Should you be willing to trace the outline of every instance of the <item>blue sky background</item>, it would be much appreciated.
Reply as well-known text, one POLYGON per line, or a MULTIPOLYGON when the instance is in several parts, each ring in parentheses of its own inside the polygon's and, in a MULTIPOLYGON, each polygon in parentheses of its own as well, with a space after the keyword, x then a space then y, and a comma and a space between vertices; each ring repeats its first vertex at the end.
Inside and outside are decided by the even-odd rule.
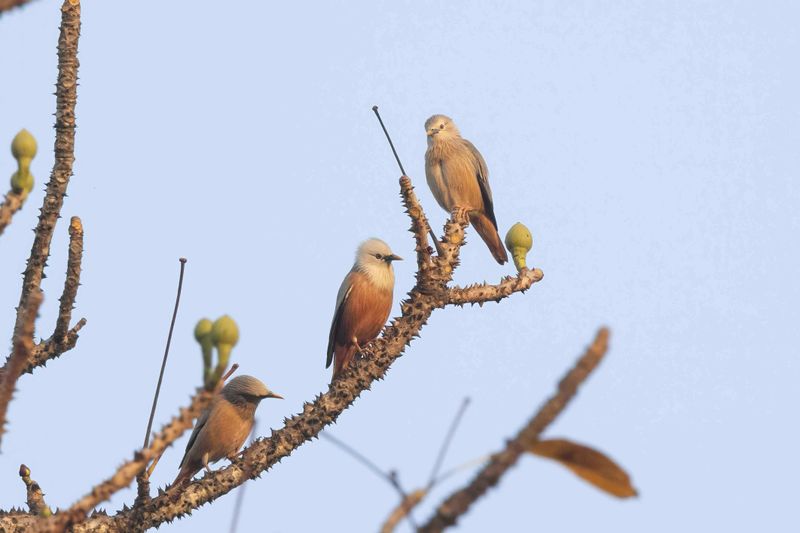
MULTIPOLYGON (((611 529, 629 532, 796 530, 797 452, 799 310, 800 105, 798 6, 797 2, 645 1, 250 3, 200 6, 195 2, 87 2, 83 6, 75 173, 54 239, 38 335, 51 335, 65 268, 68 216, 81 215, 86 231, 82 284, 75 314, 89 319, 76 349, 19 382, 0 459, 0 501, 5 508, 26 501, 16 469, 26 463, 54 506, 67 506, 111 472, 141 444, 171 313, 180 255, 188 258, 184 295, 155 424, 168 421, 199 383, 202 363, 191 332, 197 318, 232 314, 243 332, 233 356, 243 372, 259 377, 287 400, 261 404, 259 417, 263 435, 328 385, 324 351, 337 288, 361 239, 379 235, 410 260, 414 248, 398 198, 397 169, 370 107, 377 103, 432 222, 439 228, 445 219, 424 182, 425 118, 434 113, 450 114, 488 160, 501 235, 518 219, 529 226, 536 240, 528 262, 543 269, 546 278, 529 292, 483 308, 438 310, 404 357, 329 430, 414 487, 424 484, 447 426, 464 395, 473 399, 445 464, 449 467, 497 449, 528 419, 602 323, 612 327, 612 351, 571 406, 548 432, 604 449, 630 471, 642 497, 621 503, 597 491, 554 464, 527 457, 463 519, 459 532, 611 529)), ((0 239, 0 319, 10 340, 21 277, 52 157, 58 2, 42 0, 0 17, 0 145, 26 126, 41 143, 32 169, 38 181, 28 203, 0 239)), ((374 531, 397 501, 392 489, 325 440, 304 446, 248 488, 239 531, 374 531)), ((471 231, 456 282, 495 281, 514 267, 499 267, 471 231)), ((231 519, 232 493, 163 531, 225 531, 231 519)), ((173 480, 188 434, 163 456, 152 481, 160 487, 173 480)), ((418 520, 472 475, 469 471, 441 486, 416 513, 418 520)), ((413 263, 397 263, 397 300, 413 285, 413 263)), ((0 178, 11 175, 15 164, 6 149, 0 151, 0 178)), ((112 511, 135 497, 128 489, 107 505, 112 511)))

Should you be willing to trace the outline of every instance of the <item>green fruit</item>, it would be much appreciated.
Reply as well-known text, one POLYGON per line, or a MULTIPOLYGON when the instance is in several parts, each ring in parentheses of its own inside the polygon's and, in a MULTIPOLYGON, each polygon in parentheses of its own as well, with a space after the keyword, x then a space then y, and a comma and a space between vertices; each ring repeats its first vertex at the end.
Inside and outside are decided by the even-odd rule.
POLYGON ((530 232, 526 226, 517 221, 508 231, 505 238, 505 243, 506 247, 511 253, 516 267, 518 271, 527 268, 526 261, 527 253, 532 249, 533 240, 530 232))
POLYGON ((23 128, 13 139, 11 145, 12 156, 13 155, 15 159, 25 158, 32 159, 37 154, 37 142, 30 132, 23 128))

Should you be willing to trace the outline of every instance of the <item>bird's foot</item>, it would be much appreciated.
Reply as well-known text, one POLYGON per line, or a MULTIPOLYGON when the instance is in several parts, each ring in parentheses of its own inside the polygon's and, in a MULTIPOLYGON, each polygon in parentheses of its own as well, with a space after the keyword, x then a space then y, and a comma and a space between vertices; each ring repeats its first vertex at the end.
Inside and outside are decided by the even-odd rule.
POLYGON ((455 206, 452 211, 451 218, 452 216, 453 221, 459 224, 468 224, 469 220, 469 216, 470 210, 466 208, 459 206, 455 206))

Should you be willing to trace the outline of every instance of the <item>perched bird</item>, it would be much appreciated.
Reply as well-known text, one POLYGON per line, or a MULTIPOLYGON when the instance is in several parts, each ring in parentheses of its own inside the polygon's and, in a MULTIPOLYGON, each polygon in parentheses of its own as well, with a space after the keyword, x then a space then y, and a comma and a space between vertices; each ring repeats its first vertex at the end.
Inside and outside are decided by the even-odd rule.
POLYGON ((435 198, 441 207, 450 213, 456 208, 461 208, 467 212, 470 222, 487 245, 497 262, 502 264, 508 261, 507 253, 499 236, 493 208, 492 195, 488 180, 488 169, 484 158, 471 142, 462 138, 458 129, 452 119, 444 115, 433 115, 425 123, 428 148, 425 155, 425 166, 427 182, 435 198))
POLYGON ((259 380, 251 376, 243 375, 234 378, 225 385, 206 411, 200 416, 188 442, 184 456, 180 464, 180 471, 173 484, 184 483, 202 468, 209 469, 208 465, 225 457, 232 460, 250 433, 254 422, 254 415, 259 402, 265 398, 275 398, 282 399, 282 396, 272 392, 259 380))
POLYGON ((366 344, 378 336, 389 315, 393 301, 394 276, 392 262, 403 259, 394 254, 384 241, 373 238, 362 243, 358 248, 354 265, 343 281, 338 291, 335 310, 329 334, 326 368, 334 362, 332 381, 349 365, 356 352, 361 351, 361 345, 366 344))

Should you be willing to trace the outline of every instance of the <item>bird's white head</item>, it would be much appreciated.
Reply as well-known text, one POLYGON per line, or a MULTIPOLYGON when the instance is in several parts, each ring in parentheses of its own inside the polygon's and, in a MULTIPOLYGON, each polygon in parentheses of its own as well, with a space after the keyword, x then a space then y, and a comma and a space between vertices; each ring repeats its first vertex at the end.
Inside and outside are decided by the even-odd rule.
POLYGON ((363 242, 359 247, 356 254, 355 269, 367 275, 374 284, 382 288, 393 289, 394 281, 394 277, 392 265, 393 261, 402 260, 402 258, 392 252, 387 243, 380 239, 373 238, 363 242))
POLYGON ((269 398, 275 398, 282 399, 282 397, 268 389, 266 385, 257 378, 247 375, 242 375, 231 379, 222 389, 221 394, 225 399, 234 404, 258 404, 262 399, 269 398))
POLYGON ((446 141, 451 139, 460 138, 460 133, 457 127, 451 118, 445 115, 436 114, 426 120, 425 124, 425 128, 429 145, 438 142, 446 141))

